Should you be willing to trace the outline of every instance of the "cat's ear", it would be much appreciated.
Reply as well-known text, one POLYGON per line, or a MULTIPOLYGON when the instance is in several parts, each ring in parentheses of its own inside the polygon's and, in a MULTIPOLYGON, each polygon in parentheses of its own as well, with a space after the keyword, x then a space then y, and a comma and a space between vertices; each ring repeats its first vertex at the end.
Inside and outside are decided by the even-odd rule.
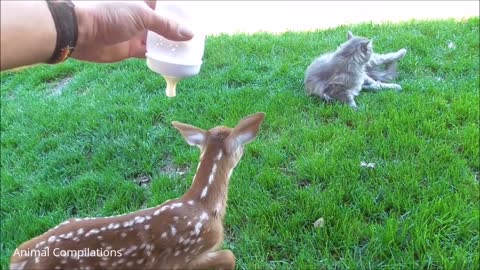
POLYGON ((363 51, 367 51, 371 49, 372 49, 373 46, 372 41, 373 40, 366 40, 362 42, 361 45, 362 45, 362 49, 363 51))
POLYGON ((351 31, 348 31, 347 34, 347 40, 351 40, 349 39, 353 38, 353 35, 351 31))

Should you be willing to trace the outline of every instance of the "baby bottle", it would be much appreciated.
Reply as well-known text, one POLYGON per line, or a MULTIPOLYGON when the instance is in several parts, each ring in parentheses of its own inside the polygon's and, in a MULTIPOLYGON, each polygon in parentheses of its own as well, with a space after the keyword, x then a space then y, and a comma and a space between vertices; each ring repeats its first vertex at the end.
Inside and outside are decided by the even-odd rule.
POLYGON ((180 1, 157 1, 155 11, 163 16, 173 19, 182 24, 186 24, 193 31, 194 35, 191 40, 178 42, 171 41, 151 31, 148 31, 146 45, 147 49, 146 58, 147 66, 153 71, 163 76, 166 82, 166 95, 173 98, 176 94, 176 84, 183 78, 196 75, 199 73, 201 67, 205 41, 205 34, 201 32, 201 28, 199 22, 189 8, 187 3, 180 1))

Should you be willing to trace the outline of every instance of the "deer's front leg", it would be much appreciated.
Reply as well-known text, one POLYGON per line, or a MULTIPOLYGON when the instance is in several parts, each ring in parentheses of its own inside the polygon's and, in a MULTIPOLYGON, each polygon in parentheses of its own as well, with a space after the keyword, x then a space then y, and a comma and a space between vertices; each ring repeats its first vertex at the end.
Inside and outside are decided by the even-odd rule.
POLYGON ((210 252, 196 258, 191 261, 188 268, 191 269, 235 269, 235 258, 233 254, 230 250, 221 250, 223 251, 210 252))

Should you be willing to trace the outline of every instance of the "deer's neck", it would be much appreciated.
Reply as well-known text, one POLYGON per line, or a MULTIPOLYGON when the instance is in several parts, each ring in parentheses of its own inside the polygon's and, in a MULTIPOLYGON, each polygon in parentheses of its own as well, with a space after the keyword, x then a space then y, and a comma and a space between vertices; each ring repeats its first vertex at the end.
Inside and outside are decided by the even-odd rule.
POLYGON ((185 200, 192 200, 197 203, 199 203, 214 216, 221 218, 223 218, 225 212, 228 192, 229 179, 234 166, 235 165, 229 165, 227 160, 224 157, 222 150, 217 148, 218 149, 207 149, 202 156, 198 165, 197 171, 194 177, 192 185, 185 195, 185 200))

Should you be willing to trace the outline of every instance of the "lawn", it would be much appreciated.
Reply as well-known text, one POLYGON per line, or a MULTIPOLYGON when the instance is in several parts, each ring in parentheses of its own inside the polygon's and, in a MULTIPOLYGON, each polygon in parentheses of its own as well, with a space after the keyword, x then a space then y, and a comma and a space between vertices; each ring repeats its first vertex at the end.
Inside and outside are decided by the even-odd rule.
POLYGON ((1 73, 1 266, 5 269, 16 246, 71 217, 115 215, 153 206, 182 195, 190 185, 199 157, 199 149, 189 146, 171 124, 173 119, 207 129, 219 125, 233 126, 244 116, 261 110, 267 114, 257 140, 247 146, 244 157, 233 173, 229 191, 229 204, 225 221, 226 235, 224 246, 235 252, 238 269, 479 269, 479 252, 479 21, 478 17, 465 20, 415 21, 399 24, 361 24, 313 32, 297 33, 218 36, 208 38, 201 75, 180 81, 176 98, 166 98, 163 78, 148 70, 144 60, 134 59, 115 64, 95 65, 71 60, 56 66, 43 65, 1 73), (402 91, 364 92, 357 98, 358 112, 340 104, 326 104, 317 98, 306 97, 303 86, 304 71, 311 61, 322 52, 333 50, 345 40, 348 29, 357 35, 374 38, 374 49, 381 54, 407 47, 408 53, 399 66, 402 91), (323 217, 324 225, 316 228, 312 223, 323 217), (360 166, 362 161, 375 164, 374 169, 360 166))

